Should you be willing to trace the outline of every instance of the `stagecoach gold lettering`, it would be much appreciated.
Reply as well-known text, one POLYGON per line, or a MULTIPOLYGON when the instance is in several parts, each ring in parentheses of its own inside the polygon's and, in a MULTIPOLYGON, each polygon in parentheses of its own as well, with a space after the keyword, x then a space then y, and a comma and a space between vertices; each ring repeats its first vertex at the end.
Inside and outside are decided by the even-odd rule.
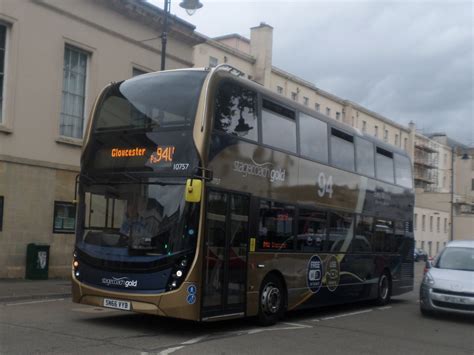
POLYGON ((234 161, 233 168, 234 171, 241 173, 243 177, 251 176, 255 176, 268 179, 272 182, 279 181, 285 181, 286 175, 286 169, 271 169, 265 166, 267 165, 271 165, 270 163, 266 163, 261 165, 247 163, 240 161, 234 161))
POLYGON ((146 148, 135 147, 137 148, 125 149, 117 148, 113 148, 111 151, 111 157, 114 158, 120 158, 129 157, 142 156, 145 154, 146 148))

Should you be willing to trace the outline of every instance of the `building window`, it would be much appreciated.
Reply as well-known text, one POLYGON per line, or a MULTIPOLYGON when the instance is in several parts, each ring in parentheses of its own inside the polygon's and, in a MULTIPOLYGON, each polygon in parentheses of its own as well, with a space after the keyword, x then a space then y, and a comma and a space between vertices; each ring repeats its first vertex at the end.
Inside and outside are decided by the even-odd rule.
POLYGON ((384 131, 384 141, 387 142, 388 142, 388 131, 386 128, 384 131))
POLYGON ((365 132, 366 132, 367 126, 367 122, 366 121, 362 121, 362 131, 365 132))
POLYGON ((474 191, 474 177, 471 181, 471 190, 474 191))
POLYGON ((407 151, 408 143, 408 139, 406 138, 404 138, 404 150, 407 151))
POLYGON ((218 64, 218 59, 214 57, 210 56, 209 59, 209 67, 216 67, 218 64))
POLYGON ((418 216, 415 212, 414 217, 414 230, 417 230, 417 222, 418 216))
POLYGON ((444 153, 443 160, 443 164, 446 164, 447 162, 447 153, 444 153))
MULTIPOLYGON (((442 183, 442 187, 445 188, 446 188, 446 176, 443 176, 442 183)), ((473 183, 474 184, 474 181, 473 179, 473 183)), ((473 184, 473 187, 474 187, 474 185, 473 184)))
POLYGON ((81 139, 83 136, 84 116, 85 96, 87 65, 89 55, 85 52, 72 46, 66 45, 64 55, 63 85, 62 96, 62 105, 60 125, 60 135, 81 139))
POLYGON ((320 112, 320 104, 319 103, 315 103, 315 110, 318 112, 320 112))
POLYGON ((277 92, 278 94, 282 94, 283 92, 283 87, 279 86, 277 86, 277 92))
POLYGON ((4 122, 3 121, 3 102, 4 82, 5 64, 6 42, 6 35, 7 29, 5 25, 0 25, 0 123, 4 122))
POLYGON ((430 227, 429 230, 430 228, 430 232, 433 232, 433 216, 430 216, 430 227))
POLYGON ((439 252, 439 244, 441 243, 437 242, 436 243, 436 254, 440 253, 439 252))
POLYGON ((76 205, 74 203, 66 202, 55 201, 54 206, 54 214, 53 229, 53 233, 74 233, 75 228, 76 205))
POLYGON ((444 218, 444 233, 447 233, 448 232, 447 223, 447 218, 444 218))
POLYGON ((437 217, 437 231, 439 234, 440 230, 440 217, 437 217))
POLYGON ((399 144, 399 135, 397 134, 395 134, 395 141, 394 142, 397 147, 399 144))
POLYGON ((422 231, 425 231, 426 223, 426 216, 424 215, 422 215, 422 231))
POLYGON ((424 243, 426 242, 422 241, 421 242, 421 249, 425 250, 424 249, 424 243))
POLYGON ((378 137, 378 128, 377 124, 374 128, 374 136, 377 137, 378 137))
POLYGON ((291 98, 295 101, 297 101, 297 93, 296 92, 292 92, 291 94, 291 98))
POLYGON ((308 97, 303 97, 303 101, 304 105, 308 106, 309 101, 308 97))
POLYGON ((137 75, 142 75, 148 73, 148 72, 135 67, 133 67, 132 72, 132 77, 139 76, 137 75))
POLYGON ((326 108, 326 114, 329 118, 330 117, 331 111, 331 109, 330 108, 326 108))
POLYGON ((4 197, 2 196, 0 196, 0 231, 2 231, 3 227, 3 213, 4 207, 3 209, 4 205, 4 197))
POLYGON ((340 112, 336 112, 336 120, 338 120, 339 122, 340 118, 340 112))

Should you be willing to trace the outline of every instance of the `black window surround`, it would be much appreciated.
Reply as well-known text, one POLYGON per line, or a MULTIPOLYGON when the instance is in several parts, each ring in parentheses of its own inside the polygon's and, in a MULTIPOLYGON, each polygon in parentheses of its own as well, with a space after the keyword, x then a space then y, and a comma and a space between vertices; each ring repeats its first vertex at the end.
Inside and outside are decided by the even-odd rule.
MULTIPOLYGON (((314 161, 343 170, 351 172, 357 171, 358 174, 372 178, 398 186, 409 187, 398 184, 395 180, 396 166, 393 166, 393 180, 382 179, 377 176, 377 170, 366 173, 358 171, 358 166, 356 156, 354 156, 354 168, 346 169, 321 160, 309 157, 301 153, 301 147, 299 127, 301 114, 308 115, 326 124, 328 128, 328 137, 333 136, 340 138, 355 145, 356 139, 354 135, 345 132, 333 126, 327 120, 322 120, 316 115, 307 113, 303 110, 294 109, 291 105, 284 103, 277 103, 275 98, 267 98, 265 94, 255 91, 259 101, 258 118, 259 137, 257 142, 244 137, 235 137, 242 140, 257 143, 262 145, 282 152, 314 161), (262 109, 266 109, 286 118, 296 122, 297 132, 297 139, 296 152, 267 144, 262 141, 262 109)), ((375 148, 373 165, 376 165, 376 155, 379 154, 388 158, 394 159, 394 152, 380 147, 373 140, 368 140, 375 148)), ((331 153, 330 144, 328 138, 328 154, 330 159, 331 153)), ((250 90, 256 90, 249 88, 245 85, 238 84, 234 84, 250 90)), ((359 137, 365 140, 365 137, 359 137)))
POLYGON ((3 219, 4 203, 4 196, 0 196, 0 231, 4 230, 3 229, 3 219))
POLYGON ((60 234, 75 234, 76 217, 76 204, 71 202, 61 201, 54 201, 53 229, 53 233, 60 234))

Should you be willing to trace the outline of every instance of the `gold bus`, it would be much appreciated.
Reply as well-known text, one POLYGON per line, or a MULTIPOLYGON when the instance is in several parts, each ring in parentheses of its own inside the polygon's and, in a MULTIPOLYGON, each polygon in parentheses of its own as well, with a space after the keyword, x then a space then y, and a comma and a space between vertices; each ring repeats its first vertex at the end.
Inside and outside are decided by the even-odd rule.
POLYGON ((390 297, 413 290, 413 254, 414 240, 412 226, 414 195, 410 160, 406 153, 283 97, 245 78, 234 68, 225 65, 212 69, 188 69, 152 73, 108 85, 97 99, 88 126, 78 182, 77 237, 72 270, 73 300, 78 303, 198 321, 208 321, 256 315, 262 324, 274 324, 287 310, 372 299, 379 304, 389 303, 390 297))

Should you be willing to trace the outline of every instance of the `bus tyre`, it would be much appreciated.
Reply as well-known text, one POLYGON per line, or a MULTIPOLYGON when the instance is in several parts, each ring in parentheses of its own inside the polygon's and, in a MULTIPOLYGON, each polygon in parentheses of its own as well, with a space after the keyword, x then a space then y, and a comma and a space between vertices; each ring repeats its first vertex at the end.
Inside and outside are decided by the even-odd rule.
POLYGON ((377 295, 376 304, 380 306, 381 306, 385 305, 389 303, 391 298, 391 283, 389 275, 386 270, 385 272, 384 272, 380 275, 377 286, 377 295))
POLYGON ((266 276, 262 283, 262 286, 260 290, 259 304, 258 323, 263 326, 267 326, 275 324, 283 315, 285 311, 286 297, 281 280, 276 276, 272 274, 266 276))

